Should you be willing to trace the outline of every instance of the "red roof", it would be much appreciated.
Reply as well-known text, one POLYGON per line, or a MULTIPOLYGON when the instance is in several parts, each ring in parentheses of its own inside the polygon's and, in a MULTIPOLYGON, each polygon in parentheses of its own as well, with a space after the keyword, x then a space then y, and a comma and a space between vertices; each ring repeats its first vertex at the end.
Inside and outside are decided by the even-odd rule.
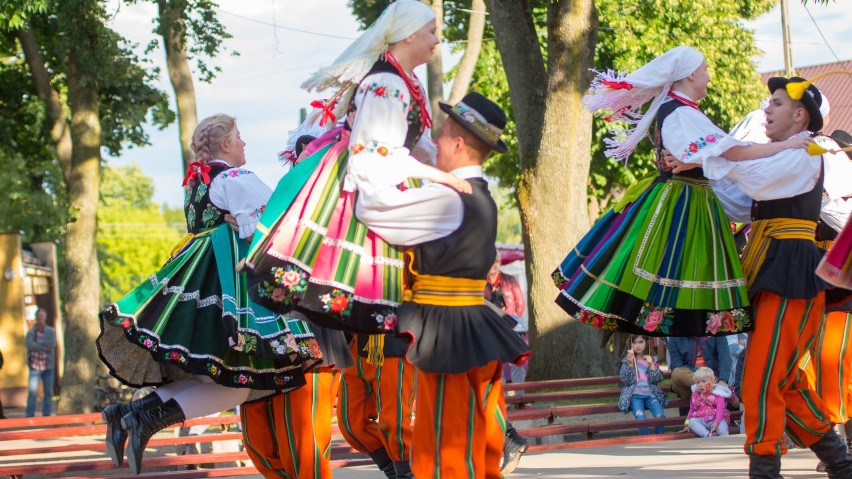
MULTIPOLYGON (((845 75, 830 75, 816 81, 815 84, 828 99, 830 109, 828 126, 823 129, 823 133, 828 134, 839 129, 852 133, 852 77, 845 75)), ((852 59, 840 62, 797 68, 795 74, 804 78, 810 78, 827 71, 840 70, 852 72, 852 59)), ((784 71, 764 73, 760 76, 764 83, 772 76, 784 76, 784 71)))

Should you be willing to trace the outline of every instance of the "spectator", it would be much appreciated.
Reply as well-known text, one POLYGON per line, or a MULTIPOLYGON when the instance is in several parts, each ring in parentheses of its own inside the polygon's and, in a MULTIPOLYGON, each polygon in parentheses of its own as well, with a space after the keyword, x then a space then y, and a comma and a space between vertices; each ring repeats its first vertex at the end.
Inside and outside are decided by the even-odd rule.
POLYGON ((41 380, 43 388, 42 416, 50 416, 52 411, 52 401, 54 382, 55 360, 55 350, 57 341, 55 329, 46 325, 47 315, 45 309, 39 309, 36 314, 36 319, 34 324, 25 336, 28 370, 29 368, 28 394, 26 410, 26 417, 33 417, 35 413, 36 399, 39 381, 41 380))
MULTIPOLYGON (((723 337, 711 337, 668 337, 668 346, 672 385, 672 390, 682 399, 690 399, 692 392, 691 387, 694 383, 693 374, 700 366, 708 366, 727 388, 731 372, 732 361, 727 339, 723 337)), ((681 414, 687 413, 684 407, 681 414)))
MULTIPOLYGON (((727 383, 733 394, 731 400, 735 400, 740 394, 746 345, 747 345, 747 333, 739 333, 739 334, 727 336, 728 345, 732 361, 730 369, 730 374, 727 383)), ((738 407, 738 401, 734 401, 733 407, 738 407)))
MULTIPOLYGON (((513 276, 502 272, 499 268, 501 264, 501 257, 499 251, 487 277, 485 292, 485 299, 513 317, 517 323, 514 329, 525 342, 529 344, 527 327, 522 318, 525 308, 524 294, 517 279, 513 276)), ((529 362, 527 361, 522 367, 509 363, 504 364, 504 370, 503 377, 505 382, 524 382, 529 362)))
POLYGON ((727 399, 731 394, 731 390, 726 386, 720 383, 716 384, 716 378, 711 368, 704 366, 697 369, 693 375, 694 383, 691 397, 689 410, 683 431, 690 430, 700 437, 709 437, 715 435, 724 436, 729 434, 730 414, 727 409, 726 404, 727 399))
MULTIPOLYGON (((526 327, 523 323, 521 318, 525 308, 524 295, 517 280, 514 276, 500 272, 501 258, 499 250, 486 279, 485 298, 494 305, 513 317, 517 323, 515 330, 528 345, 528 337, 526 327)), ((506 425, 501 472, 506 475, 514 471, 522 455, 528 448, 528 440, 519 434, 510 421, 506 418, 506 425)), ((522 366, 517 366, 511 363, 503 363, 503 382, 524 382, 528 365, 528 361, 522 366)), ((524 391, 516 391, 516 394, 521 395, 524 391)), ((524 403, 520 403, 518 407, 523 407, 524 403)))
MULTIPOLYGON (((619 409, 626 413, 631 411, 638 422, 646 419, 645 410, 649 410, 654 418, 664 418, 664 409, 668 403, 668 399, 665 394, 657 385, 664 378, 656 359, 647 353, 649 341, 648 336, 640 335, 631 335, 628 344, 628 349, 621 366, 620 376, 624 386, 618 402, 619 409)), ((655 426, 655 435, 664 433, 664 426, 655 426)), ((646 436, 649 432, 646 427, 641 427, 639 433, 646 436)))

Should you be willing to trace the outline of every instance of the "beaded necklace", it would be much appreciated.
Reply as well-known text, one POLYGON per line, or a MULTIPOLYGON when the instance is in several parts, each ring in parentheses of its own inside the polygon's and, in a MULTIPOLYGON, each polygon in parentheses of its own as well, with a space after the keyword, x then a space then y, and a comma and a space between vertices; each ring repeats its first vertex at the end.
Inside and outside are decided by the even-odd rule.
POLYGON ((687 106, 691 107, 699 111, 701 111, 697 103, 696 102, 670 91, 668 94, 668 96, 682 103, 687 106))
MULTIPOLYGON (((408 89, 413 100, 416 101, 420 108, 421 124, 420 128, 421 132, 432 126, 431 120, 425 103, 425 99, 422 91, 419 85, 407 75, 395 57, 389 52, 385 52, 384 55, 386 61, 395 68, 404 81, 408 89)), ((412 72, 414 79, 419 81, 414 73, 412 72)))

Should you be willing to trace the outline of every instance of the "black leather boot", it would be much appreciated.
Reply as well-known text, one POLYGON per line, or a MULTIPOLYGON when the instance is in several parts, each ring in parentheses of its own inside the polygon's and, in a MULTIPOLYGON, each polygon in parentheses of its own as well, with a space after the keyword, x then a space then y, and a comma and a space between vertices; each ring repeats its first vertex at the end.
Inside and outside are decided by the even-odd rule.
POLYGON ((527 439, 520 435, 514 428, 508 428, 504 437, 503 456, 503 460, 501 466, 501 473, 507 475, 514 471, 520 461, 522 454, 526 452, 529 446, 527 439))
POLYGON ((184 413, 175 399, 170 399, 163 404, 147 410, 132 411, 121 418, 121 424, 128 434, 127 455, 127 460, 133 473, 140 474, 142 458, 147 443, 154 434, 164 428, 185 421, 184 413))
POLYGON ((124 451, 127 434, 121 425, 121 418, 132 411, 149 409, 157 406, 162 405, 162 399, 155 393, 150 393, 138 400, 125 404, 112 404, 106 407, 102 412, 102 419, 107 424, 107 429, 105 439, 107 452, 113 461, 117 466, 121 466, 124 458, 124 451))
POLYGON ((381 472, 384 473, 387 478, 392 479, 396 479, 394 464, 383 447, 368 454, 378 467, 381 472))
POLYGON ((414 479, 414 475, 412 473, 410 463, 409 461, 397 461, 393 463, 397 479, 414 479))
POLYGON ((830 429, 818 442, 809 447, 826 466, 826 473, 830 479, 852 479, 852 459, 848 454, 846 444, 834 430, 830 429))
POLYGON ((749 455, 749 479, 783 479, 780 473, 781 467, 781 457, 778 455, 749 455))

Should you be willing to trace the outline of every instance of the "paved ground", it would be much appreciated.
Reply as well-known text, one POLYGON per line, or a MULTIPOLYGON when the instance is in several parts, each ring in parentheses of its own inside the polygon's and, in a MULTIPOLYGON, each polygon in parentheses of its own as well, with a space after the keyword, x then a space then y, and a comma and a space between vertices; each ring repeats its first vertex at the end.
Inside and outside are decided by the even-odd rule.
MULTIPOLYGON (((704 439, 692 439, 641 444, 527 454, 522 459, 518 468, 508 479, 547 479, 662 478, 714 479, 719 478, 747 479, 747 458, 742 451, 743 435, 704 439)), ((792 451, 784 457, 782 473, 786 479, 809 479, 826 478, 825 474, 815 472, 816 460, 811 451, 798 449, 792 451)), ((334 470, 335 479, 373 479, 379 477, 375 468, 365 467, 351 467, 334 470)), ((254 479, 263 478, 258 475, 246 477, 254 479)))
MULTIPOLYGON (((663 478, 714 479, 720 478, 746 479, 748 459, 742 452, 743 435, 722 437, 655 442, 525 454, 518 468, 508 479, 547 479, 663 478)), ((782 460, 782 473, 786 479, 825 479, 825 474, 815 472, 816 458, 809 450, 794 449, 782 460)), ((334 469, 335 479, 374 479, 380 477, 374 467, 361 466, 334 469)), ((23 410, 11 407, 6 416, 15 417, 23 416, 23 410)), ((241 478, 262 479, 261 475, 239 477, 241 478)))

